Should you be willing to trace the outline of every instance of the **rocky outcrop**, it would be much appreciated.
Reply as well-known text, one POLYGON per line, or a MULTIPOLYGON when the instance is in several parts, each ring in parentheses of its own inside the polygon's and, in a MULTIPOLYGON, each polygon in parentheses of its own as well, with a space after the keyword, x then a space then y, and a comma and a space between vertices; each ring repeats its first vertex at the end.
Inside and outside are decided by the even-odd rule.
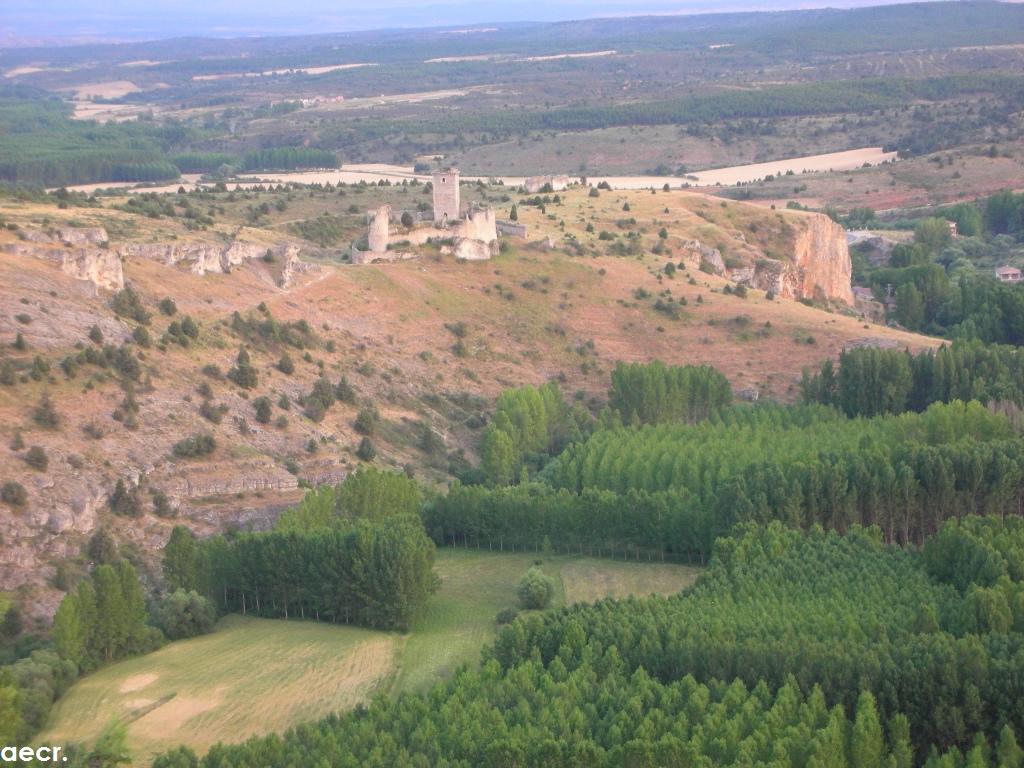
POLYGON ((457 259, 470 261, 483 260, 487 260, 497 255, 498 249, 498 245, 496 239, 488 242, 479 239, 463 238, 455 238, 453 245, 453 253, 457 259))
POLYGON ((754 263, 727 269, 716 250, 710 254, 705 246, 701 248, 701 260, 713 264, 716 274, 721 274, 738 283, 769 292, 781 298, 841 301, 849 305, 855 304, 851 285, 852 270, 845 230, 825 215, 818 214, 803 214, 795 223, 791 246, 792 254, 790 259, 758 258, 754 263))
POLYGON ((794 241, 792 261, 782 270, 778 295, 795 298, 813 298, 822 292, 827 299, 841 301, 852 306, 854 302, 852 291, 852 267, 845 232, 842 226, 823 214, 805 214, 806 225, 797 231, 794 241))
POLYGON ((696 262, 698 268, 706 264, 713 274, 724 276, 726 273, 726 267, 719 250, 704 244, 699 240, 692 240, 684 241, 683 247, 690 259, 696 262))
POLYGON ((187 265, 193 274, 202 275, 209 273, 222 274, 230 273, 231 269, 247 262, 265 258, 270 253, 269 262, 280 262, 284 265, 280 284, 284 287, 299 273, 305 271, 298 255, 300 251, 295 244, 287 243, 271 246, 237 239, 226 245, 211 243, 168 243, 146 244, 132 243, 121 245, 117 252, 124 258, 145 258, 170 266, 182 264, 187 265))
POLYGON ((27 242, 11 243, 3 247, 4 252, 24 257, 41 259, 58 265, 63 272, 77 279, 90 282, 97 288, 117 291, 124 287, 124 277, 121 260, 116 252, 100 247, 70 247, 56 243, 51 239, 38 239, 26 237, 27 242))
POLYGON ((108 241, 108 236, 106 231, 103 227, 81 228, 64 227, 57 229, 56 233, 59 240, 66 245, 71 246, 105 246, 108 241))
POLYGON ((61 270, 78 279, 85 280, 93 283, 96 287, 116 291, 121 290, 124 286, 124 277, 121 260, 115 252, 100 248, 81 248, 64 251, 61 263, 61 270))
POLYGON ((278 280, 279 287, 286 289, 290 288, 294 283, 297 277, 319 269, 314 265, 301 261, 298 247, 294 245, 287 245, 284 249, 281 266, 281 270, 278 280))

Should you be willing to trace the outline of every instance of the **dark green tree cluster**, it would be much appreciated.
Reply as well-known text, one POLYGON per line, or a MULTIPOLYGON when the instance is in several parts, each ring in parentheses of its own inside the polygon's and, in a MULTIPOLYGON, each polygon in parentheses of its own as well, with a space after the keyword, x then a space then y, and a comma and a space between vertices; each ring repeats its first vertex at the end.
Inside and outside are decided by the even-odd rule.
POLYGON ((260 305, 260 314, 251 313, 245 316, 236 311, 232 314, 231 328, 234 333, 251 345, 261 348, 270 343, 282 344, 302 349, 313 347, 318 344, 317 336, 305 319, 287 322, 278 321, 265 306, 260 305))
POLYGON ((647 364, 618 364, 611 375, 611 387, 609 393, 609 406, 618 412, 624 424, 653 424, 665 422, 697 423, 731 405, 732 393, 728 380, 717 370, 709 366, 667 366, 658 361, 647 364))
POLYGON ((0 743, 7 745, 26 742, 45 725, 53 703, 77 679, 78 669, 74 662, 67 660, 50 650, 35 650, 29 655, 5 666, 0 666, 0 743))
POLYGON ((1024 193, 1014 193, 1008 190, 1004 190, 989 197, 986 202, 984 210, 984 222, 986 230, 992 235, 1011 235, 1019 240, 1024 238, 1024 193))
POLYGON ((431 501, 424 509, 424 522, 434 541, 502 549, 538 549, 545 536, 558 548, 586 554, 704 560, 716 536, 727 533, 736 522, 779 520, 795 528, 809 529, 816 525, 843 531, 854 525, 879 525, 887 541, 920 543, 946 520, 974 513, 1013 514, 1019 507, 1024 476, 1024 451, 1005 418, 976 403, 935 404, 923 413, 850 420, 823 406, 736 408, 697 426, 668 425, 600 430, 554 459, 538 478, 544 482, 505 488, 453 485, 448 494, 431 501))
POLYGON ((324 486, 307 492, 300 503, 282 513, 275 526, 275 530, 304 532, 338 527, 358 519, 377 521, 396 515, 415 516, 419 514, 422 499, 418 484, 403 473, 381 470, 371 467, 363 467, 352 473, 334 487, 324 486))
POLYGON ((239 351, 236 358, 236 364, 227 372, 227 378, 239 386, 245 389, 254 389, 258 384, 258 373, 255 367, 252 365, 249 353, 244 347, 240 347, 239 351))
POLYGON ((65 596, 55 614, 52 633, 54 645, 61 657, 73 662, 83 669, 91 669, 127 655, 152 649, 159 641, 159 633, 147 626, 145 598, 134 568, 128 561, 123 560, 114 565, 101 565, 95 568, 90 579, 80 583, 75 591, 65 596))
POLYGON ((804 402, 836 406, 848 416, 871 416, 884 413, 900 413, 907 410, 920 411, 937 402, 977 400, 983 403, 1009 403, 1024 407, 1024 351, 1017 347, 986 344, 976 341, 959 341, 914 355, 905 351, 864 348, 845 351, 840 355, 838 374, 830 359, 824 362, 819 372, 813 375, 806 372, 801 383, 801 392, 804 402))
MULTIPOLYGON (((883 545, 877 530, 853 529, 844 536, 817 530, 805 535, 773 523, 767 527, 747 526, 718 541, 710 569, 694 588, 676 597, 599 603, 518 620, 502 631, 495 645, 495 656, 509 671, 538 654, 548 667, 557 659, 569 669, 613 650, 626 672, 640 670, 665 683, 691 674, 702 682, 739 679, 749 686, 765 685, 774 692, 793 684, 808 695, 819 686, 827 701, 853 713, 864 690, 872 692, 884 721, 904 716, 919 759, 933 748, 969 748, 977 732, 996 742, 1004 725, 1023 733, 1024 648, 1024 585, 1006 574, 1001 590, 1014 596, 1008 623, 980 625, 970 617, 977 608, 973 581, 964 593, 932 578, 920 552, 883 545)), ((1018 557, 1024 544, 1024 523, 1018 520, 965 523, 1011 542, 1018 557)))
POLYGON ((206 593, 223 612, 239 612, 269 617, 302 618, 351 623, 380 628, 408 629, 437 584, 432 570, 435 549, 417 517, 393 516, 378 522, 359 520, 343 527, 319 528, 307 532, 277 531, 226 538, 219 535, 200 542, 197 568, 206 593))
POLYGON ((556 384, 546 384, 539 387, 527 386, 504 391, 498 398, 493 421, 484 432, 481 448, 481 461, 483 470, 489 482, 494 485, 506 485, 516 480, 525 464, 536 466, 543 464, 547 457, 559 451, 570 442, 581 438, 589 423, 589 415, 577 408, 569 408, 556 384))
POLYGON ((333 152, 309 147, 278 147, 259 150, 245 155, 242 162, 243 170, 249 171, 270 170, 288 170, 308 168, 338 168, 339 160, 333 152))

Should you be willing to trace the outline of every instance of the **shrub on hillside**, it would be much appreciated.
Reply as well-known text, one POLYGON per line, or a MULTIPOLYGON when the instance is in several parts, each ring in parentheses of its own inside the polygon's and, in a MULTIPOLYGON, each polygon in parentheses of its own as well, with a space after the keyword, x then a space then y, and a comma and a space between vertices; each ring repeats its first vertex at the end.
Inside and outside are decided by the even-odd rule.
POLYGON ((181 458, 186 458, 202 456, 212 453, 216 447, 216 442, 212 434, 206 433, 199 433, 183 439, 174 445, 172 451, 174 456, 181 458))
POLYGON ((38 425, 47 429, 57 429, 60 425, 60 417, 55 408, 50 398, 49 393, 44 392, 39 402, 33 411, 33 421, 38 425))
POLYGON ((117 315, 130 318, 141 324, 146 325, 150 323, 150 313, 145 309, 139 296, 130 285, 126 285, 124 289, 116 293, 112 301, 112 308, 117 315))
POLYGON ((14 508, 18 508, 22 507, 27 503, 28 495, 24 487, 19 483, 15 481, 9 481, 4 483, 0 490, 0 501, 14 508))
POLYGON ((31 467, 39 471, 45 471, 48 467, 48 458, 46 452, 42 447, 36 445, 29 448, 25 456, 26 463, 31 467))
POLYGON ((369 437, 364 437, 357 449, 356 454, 359 459, 363 461, 372 461, 376 456, 377 452, 375 447, 369 437))

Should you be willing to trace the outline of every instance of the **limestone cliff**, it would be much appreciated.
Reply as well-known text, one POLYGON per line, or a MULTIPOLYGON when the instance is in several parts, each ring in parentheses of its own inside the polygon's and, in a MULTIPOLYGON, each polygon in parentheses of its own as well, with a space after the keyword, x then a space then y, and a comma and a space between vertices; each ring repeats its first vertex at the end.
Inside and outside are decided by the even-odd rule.
POLYGON ((774 293, 781 298, 800 299, 827 299, 853 305, 854 301, 851 284, 852 269, 845 230, 825 215, 808 213, 792 219, 792 234, 788 244, 786 259, 760 257, 752 264, 724 270, 726 276, 737 282, 774 293))
POLYGON ((804 217, 809 222, 802 229, 798 229, 795 239, 792 266, 783 272, 781 295, 791 295, 795 297, 813 297, 819 287, 829 299, 838 300, 853 305, 852 282, 852 267, 845 232, 842 226, 821 214, 811 214, 804 217))

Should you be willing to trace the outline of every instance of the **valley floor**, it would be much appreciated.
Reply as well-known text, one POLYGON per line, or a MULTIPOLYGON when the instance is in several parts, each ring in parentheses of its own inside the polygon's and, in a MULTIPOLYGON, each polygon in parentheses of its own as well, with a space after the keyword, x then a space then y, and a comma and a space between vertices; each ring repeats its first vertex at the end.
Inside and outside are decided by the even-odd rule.
POLYGON ((276 731, 363 703, 376 693, 421 691, 465 663, 475 663, 483 646, 494 638, 496 612, 516 605, 516 582, 537 559, 543 559, 545 571, 556 578, 555 606, 610 597, 675 593, 691 584, 699 571, 688 566, 559 556, 545 558, 535 553, 494 553, 489 551, 440 549, 435 570, 443 580, 417 627, 407 635, 308 622, 261 619, 232 615, 224 618, 212 634, 170 644, 154 653, 117 663, 82 679, 55 705, 48 728, 39 738, 40 743, 91 742, 113 718, 124 722, 135 765, 146 764, 158 753, 183 742, 200 753, 219 741, 238 742, 254 734, 276 731))

